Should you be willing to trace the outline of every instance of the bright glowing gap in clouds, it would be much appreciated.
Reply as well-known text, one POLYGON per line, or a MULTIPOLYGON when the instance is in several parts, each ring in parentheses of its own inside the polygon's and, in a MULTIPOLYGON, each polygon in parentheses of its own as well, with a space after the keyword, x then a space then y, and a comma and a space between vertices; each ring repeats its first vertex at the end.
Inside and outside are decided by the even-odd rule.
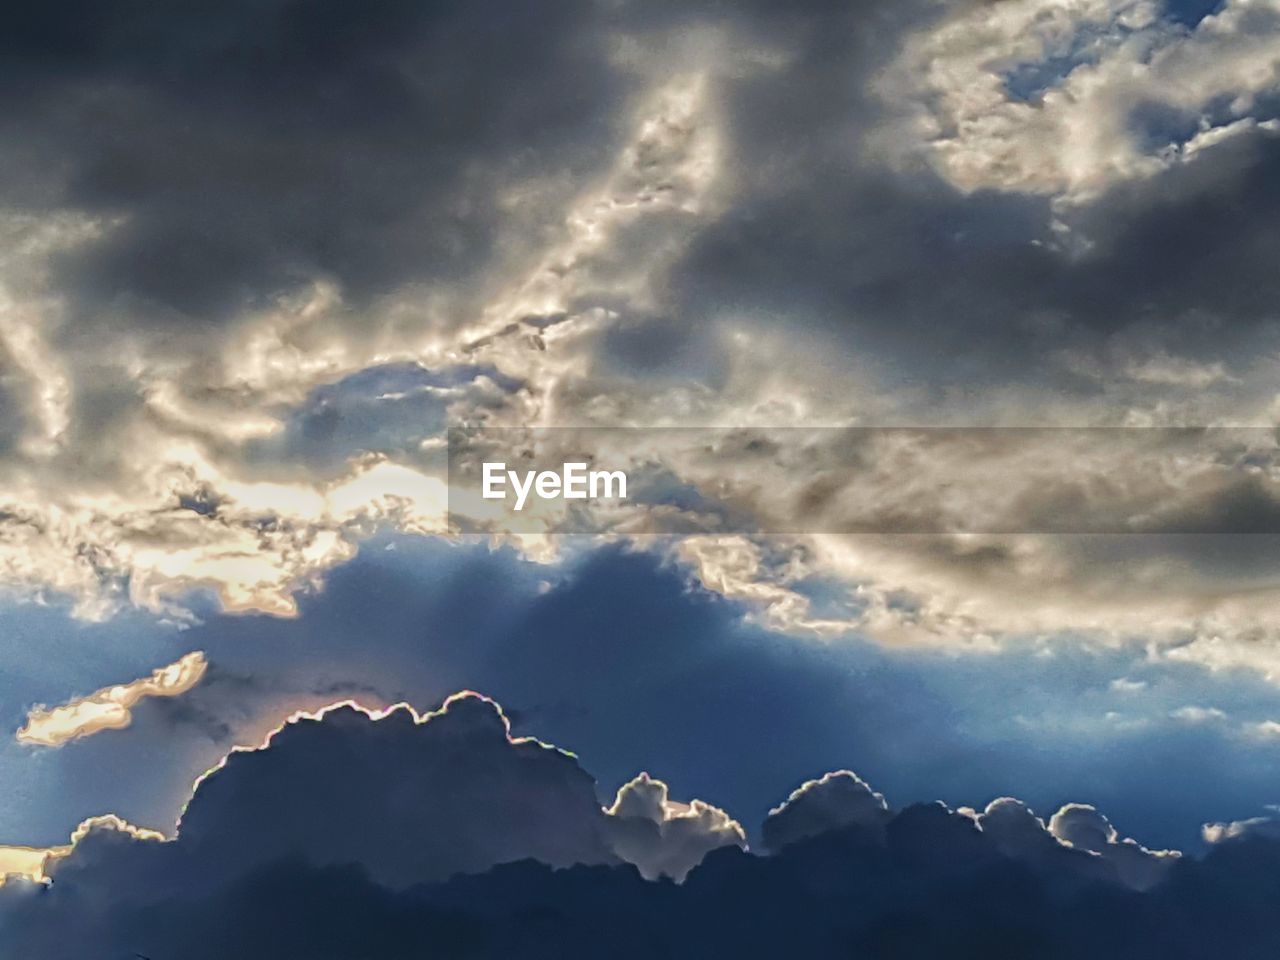
POLYGON ((38 882, 43 881, 46 877, 44 870, 49 857, 61 855, 70 851, 71 847, 53 848, 37 848, 14 846, 0 846, 0 886, 9 876, 15 876, 38 882))
POLYGON ((129 726, 132 720, 132 708, 146 697, 174 697, 184 694, 198 684, 207 671, 207 662, 202 651, 193 651, 171 664, 154 670, 150 676, 119 685, 103 688, 84 698, 74 699, 53 709, 38 704, 29 711, 26 725, 17 731, 17 739, 21 742, 56 748, 69 740, 92 735, 106 729, 121 729, 129 726))

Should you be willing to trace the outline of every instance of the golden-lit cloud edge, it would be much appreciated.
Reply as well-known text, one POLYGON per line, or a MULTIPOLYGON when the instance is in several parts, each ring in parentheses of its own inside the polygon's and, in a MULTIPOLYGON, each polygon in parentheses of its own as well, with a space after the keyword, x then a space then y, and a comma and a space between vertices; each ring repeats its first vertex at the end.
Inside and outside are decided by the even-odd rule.
POLYGON ((576 760, 577 754, 531 736, 512 737, 510 721, 499 702, 474 690, 465 689, 448 696, 436 710, 422 711, 404 700, 382 707, 369 706, 355 699, 345 698, 314 709, 301 709, 293 711, 268 731, 258 744, 233 746, 216 764, 195 778, 175 825, 176 831, 180 831, 187 808, 202 784, 225 767, 232 757, 238 754, 259 752, 268 749, 276 738, 289 727, 301 722, 322 720, 329 713, 344 709, 354 710, 374 721, 381 721, 394 714, 403 712, 408 714, 415 726, 420 726, 447 712, 451 705, 460 700, 477 699, 492 707, 501 721, 508 742, 513 745, 531 744, 576 760))
MULTIPOLYGON (((672 798, 666 783, 642 773, 620 787, 611 804, 598 806, 608 825, 609 842, 618 858, 635 865, 649 880, 666 876, 680 883, 707 851, 728 844, 747 849, 746 829, 726 811, 697 798, 686 802, 672 798), (648 833, 633 831, 637 821, 647 821, 648 833)), ((498 719, 509 746, 532 746, 578 762, 577 754, 531 736, 512 736, 510 720, 498 701, 474 691, 463 690, 450 695, 437 709, 424 711, 404 701, 376 708, 352 699, 337 700, 317 709, 292 711, 255 745, 235 745, 217 764, 195 778, 172 831, 167 834, 135 825, 110 813, 85 820, 76 828, 67 844, 52 847, 0 846, 0 877, 8 875, 43 884, 54 883, 52 865, 73 853, 78 843, 96 829, 124 833, 138 840, 167 843, 179 840, 188 808, 203 784, 227 765, 234 755, 268 750, 279 735, 295 724, 322 721, 329 713, 350 709, 377 723, 395 715, 406 715, 419 727, 447 713, 459 701, 476 700, 487 705, 498 719)))
POLYGON ((125 683, 104 687, 85 697, 71 699, 65 703, 51 708, 39 703, 28 712, 26 724, 16 732, 16 739, 22 743, 45 747, 58 747, 72 740, 90 736, 105 730, 122 730, 132 724, 132 710, 142 700, 152 697, 175 697, 183 695, 200 683, 209 667, 203 651, 192 651, 171 664, 156 669, 148 676, 125 683))
POLYGON ((9 878, 17 878, 43 884, 51 883, 48 868, 52 862, 68 856, 79 842, 95 829, 107 829, 126 834, 139 840, 162 841, 166 839, 162 833, 135 825, 114 814, 106 814, 88 818, 81 822, 72 833, 67 844, 49 847, 34 847, 10 845, 0 845, 0 886, 9 878))

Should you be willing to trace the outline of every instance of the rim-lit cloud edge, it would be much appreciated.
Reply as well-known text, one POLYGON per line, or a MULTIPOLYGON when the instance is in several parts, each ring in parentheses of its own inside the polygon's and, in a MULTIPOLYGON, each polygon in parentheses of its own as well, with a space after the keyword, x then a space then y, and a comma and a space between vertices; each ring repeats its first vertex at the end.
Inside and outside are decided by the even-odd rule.
MULTIPOLYGON (((413 917, 431 918, 429 891, 456 892, 459 908, 474 909, 477 893, 531 869, 545 896, 564 897, 558 885, 593 863, 592 884, 602 884, 615 922, 654 895, 677 897, 670 880, 690 888, 689 897, 742 896, 744 882, 777 891, 776 909, 790 912, 781 891, 801 877, 864 877, 884 885, 881 895, 841 903, 834 888, 811 905, 824 924, 857 915, 862 923, 914 907, 910 889, 944 880, 957 890, 1007 877, 1048 897, 1077 920, 1100 919, 1111 904, 1127 904, 1129 920, 1174 909, 1184 884, 1202 885, 1217 902, 1225 874, 1252 857, 1262 871, 1274 856, 1274 818, 1205 826, 1214 850, 1201 862, 1124 839, 1103 814, 1087 804, 1066 804, 1045 822, 1015 798, 999 797, 980 811, 927 803, 895 811, 869 785, 847 770, 802 783, 765 821, 769 853, 745 854, 742 828, 714 806, 671 802, 666 784, 643 775, 624 786, 611 806, 603 808, 574 756, 529 738, 513 738, 501 708, 479 695, 464 692, 427 715, 403 705, 373 712, 348 703, 291 718, 257 748, 236 751, 196 784, 188 811, 170 840, 108 816, 85 822, 65 848, 48 851, 31 877, 10 876, 0 892, 4 942, 18 949, 72 950, 80 942, 110 949, 194 944, 206 921, 173 902, 172 890, 184 890, 183 903, 238 918, 226 898, 246 883, 273 902, 299 877, 324 869, 353 893, 372 883, 379 892, 358 897, 355 903, 410 895, 391 931, 413 917), (188 919, 170 924, 149 906, 161 901, 188 919), (408 777, 416 805, 403 807, 395 788, 408 777), (363 779, 351 790, 352 762, 363 779), (628 887, 641 874, 650 886, 628 887)), ((1048 941, 1063 946, 1077 941, 1048 920, 1036 920, 1048 941)), ((1246 943, 1266 933, 1248 924, 1226 941, 1246 943)), ((981 913, 983 930, 1003 930, 1006 921, 981 913)), ((1249 906, 1237 903, 1225 917, 1248 917, 1249 906)), ((486 908, 500 914, 510 889, 486 908)), ((330 919, 347 923, 351 900, 330 919)))
POLYGON ((20 743, 46 747, 57 747, 69 741, 93 735, 105 730, 121 730, 132 723, 132 709, 142 700, 155 697, 179 697, 191 690, 203 679, 208 665, 202 651, 192 651, 171 664, 157 668, 147 677, 103 688, 89 695, 52 707, 37 704, 28 711, 26 722, 15 734, 20 743))

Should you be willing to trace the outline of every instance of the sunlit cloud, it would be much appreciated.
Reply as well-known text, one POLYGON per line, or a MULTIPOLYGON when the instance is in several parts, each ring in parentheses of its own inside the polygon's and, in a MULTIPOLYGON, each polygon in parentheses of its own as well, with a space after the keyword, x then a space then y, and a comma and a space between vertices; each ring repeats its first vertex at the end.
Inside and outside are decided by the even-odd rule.
POLYGON ((698 799, 685 803, 671 799, 667 783, 642 773, 618 789, 613 805, 606 808, 613 850, 626 861, 635 864, 647 880, 665 876, 680 882, 711 850, 726 846, 746 847, 746 832, 726 811, 698 799))
POLYGON ((48 747, 58 747, 71 740, 93 735, 104 730, 116 730, 128 727, 132 721, 132 709, 141 701, 150 697, 177 697, 193 689, 205 675, 208 665, 202 651, 193 651, 171 664, 154 670, 150 676, 101 689, 86 697, 74 699, 51 709, 40 704, 29 711, 26 724, 16 732, 17 740, 23 743, 48 747))
POLYGON ((923 150, 938 171, 963 190, 995 189, 1058 196, 1073 202, 1087 201, 1118 182, 1155 175, 1242 135, 1280 132, 1278 121, 1252 116, 1259 100, 1280 88, 1280 61, 1274 40, 1280 9, 1275 3, 1231 0, 1191 29, 1169 22, 1158 5, 1148 0, 1082 0, 1066 4, 1044 0, 1015 0, 1001 4, 957 5, 949 16, 914 35, 883 81, 886 96, 899 103, 905 91, 915 111, 894 114, 903 141, 923 150), (1187 121, 1190 131, 1144 129, 1133 115, 1157 105, 1187 121))
MULTIPOLYGON (((749 97, 806 80, 798 38, 708 16, 668 36, 666 27, 610 34, 608 65, 633 85, 607 107, 612 131, 571 179, 555 168, 510 176, 477 166, 479 192, 496 198, 501 239, 460 278, 397 276, 369 295, 336 269, 302 267, 201 325, 119 298, 92 311, 103 330, 76 337, 66 322, 77 302, 57 264, 129 241, 129 220, 72 210, 0 216, 0 350, 20 422, 0 456, 0 589, 19 599, 67 601, 78 618, 102 621, 132 606, 174 622, 195 623, 195 597, 215 599, 224 610, 287 617, 377 529, 447 536, 443 425, 835 425, 960 422, 1150 424, 1273 421, 1274 373, 1263 360, 1193 355, 1156 330, 1088 338, 1048 307, 1008 321, 1048 331, 1044 355, 1076 381, 1069 392, 978 377, 959 394, 931 395, 929 359, 907 347, 886 368, 870 350, 878 321, 836 299, 818 310, 799 287, 779 292, 785 308, 757 302, 721 255, 778 203, 803 211, 748 272, 768 273, 798 235, 839 239, 869 226, 821 221, 834 189, 867 166, 907 190, 921 157, 958 191, 1049 198, 1057 215, 1116 185, 1148 181, 1275 134, 1263 101, 1276 90, 1276 4, 1230 2, 1194 27, 1178 26, 1142 0, 1017 1, 957 6, 912 19, 903 43, 886 44, 872 123, 857 97, 816 117, 794 168, 757 148, 749 97), (334 399, 355 380, 402 364, 446 383, 374 390, 356 416, 334 399), (1138 105, 1158 104, 1185 121, 1166 144, 1133 119, 1138 105), (636 364, 618 357, 617 336, 661 340, 655 322, 679 340, 636 364), (697 374, 663 375, 645 364, 704 352, 697 374), (719 283, 704 297, 683 300, 677 291, 692 271, 719 283), (836 342, 826 311, 854 333, 853 346, 836 342), (424 407, 390 412, 412 394, 424 407), (1084 398, 1077 381, 1111 393, 1084 398), (395 420, 396 443, 378 440, 395 420)), ((1159 656, 1276 675, 1271 628, 1280 600, 1261 563, 1213 564, 1209 540, 1075 538, 1020 534, 856 537, 810 529, 810 536, 694 538, 671 550, 696 582, 731 599, 767 628, 826 641, 854 633, 887 643, 924 643, 975 652, 1054 632, 1155 639, 1159 656), (804 590, 815 576, 832 584, 819 605, 804 590)), ((1230 506, 1233 480, 1278 476, 1274 451, 1253 448, 1231 470, 1207 447, 1176 475, 1118 448, 1065 449, 1052 439, 985 457, 942 444, 875 450, 858 469, 830 460, 822 443, 782 447, 775 459, 707 462, 656 440, 642 454, 685 488, 710 499, 720 491, 763 529, 793 529, 798 506, 823 493, 833 526, 895 515, 957 529, 986 523, 1005 531, 1088 507, 1191 514, 1230 506)), ((607 518, 605 534, 654 549, 655 515, 693 512, 666 503, 650 510, 624 505, 607 518)), ((542 527, 498 538, 549 564, 563 555, 553 534, 562 516, 549 512, 542 527)), ((870 234, 858 241, 868 258, 882 239, 870 234)), ((440 223, 469 218, 461 200, 440 223)), ((853 287, 903 287, 866 276, 853 287)), ((775 121, 797 105, 782 96, 775 121)))
POLYGON ((77 845, 93 831, 107 830, 142 841, 162 841, 166 838, 160 832, 136 826, 113 814, 89 817, 77 825, 67 844, 48 847, 0 846, 0 886, 8 876, 39 883, 49 883, 49 868, 55 863, 71 854, 77 845))
POLYGON ((13 876, 41 883, 46 879, 45 867, 50 857, 62 855, 69 851, 71 847, 41 848, 14 846, 0 846, 0 883, 4 883, 4 878, 13 876))

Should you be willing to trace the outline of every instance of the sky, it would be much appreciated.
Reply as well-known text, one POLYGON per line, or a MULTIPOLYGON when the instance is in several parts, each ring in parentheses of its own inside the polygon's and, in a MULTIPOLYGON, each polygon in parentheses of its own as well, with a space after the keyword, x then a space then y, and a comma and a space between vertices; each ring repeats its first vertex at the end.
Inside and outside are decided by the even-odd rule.
MULTIPOLYGON (((549 956, 587 955, 652 909, 673 910, 673 955, 706 955, 715 932, 698 905, 774 896, 822 955, 837 955, 825 899, 791 904, 788 885, 845 857, 894 879, 854 939, 889 956, 934 955, 911 931, 960 929, 916 896, 943 877, 910 852, 927 846, 974 863, 975 884, 1014 885, 992 862, 1034 874, 1024 956, 1111 955, 1076 936, 1148 899, 1150 918, 1199 898, 1245 911, 1226 876, 1275 877, 1280 736, 1280 272, 1280 4, 1275 0, 644 0, 145 3, 113 0, 15 8, 0 38, 0 868, 0 945, 50 958, 99 949, 203 957, 183 934, 269 890, 282 917, 320 895, 383 909, 385 942, 356 939, 342 958, 456 937, 460 955, 522 956, 524 896, 548 896, 571 922, 544 943, 549 956), (536 512, 514 528, 458 489, 456 468, 496 444, 529 444, 631 470, 632 498, 536 512), (519 873, 585 864, 620 906, 606 918, 573 872, 519 873), (482 945, 466 922, 482 901, 508 911, 482 945), (926 918, 891 930, 886 915, 926 918)), ((1007 917, 965 931, 977 956, 1007 917)), ((746 927, 738 955, 778 933, 746 927)), ((250 957, 244 943, 198 948, 250 957)))

